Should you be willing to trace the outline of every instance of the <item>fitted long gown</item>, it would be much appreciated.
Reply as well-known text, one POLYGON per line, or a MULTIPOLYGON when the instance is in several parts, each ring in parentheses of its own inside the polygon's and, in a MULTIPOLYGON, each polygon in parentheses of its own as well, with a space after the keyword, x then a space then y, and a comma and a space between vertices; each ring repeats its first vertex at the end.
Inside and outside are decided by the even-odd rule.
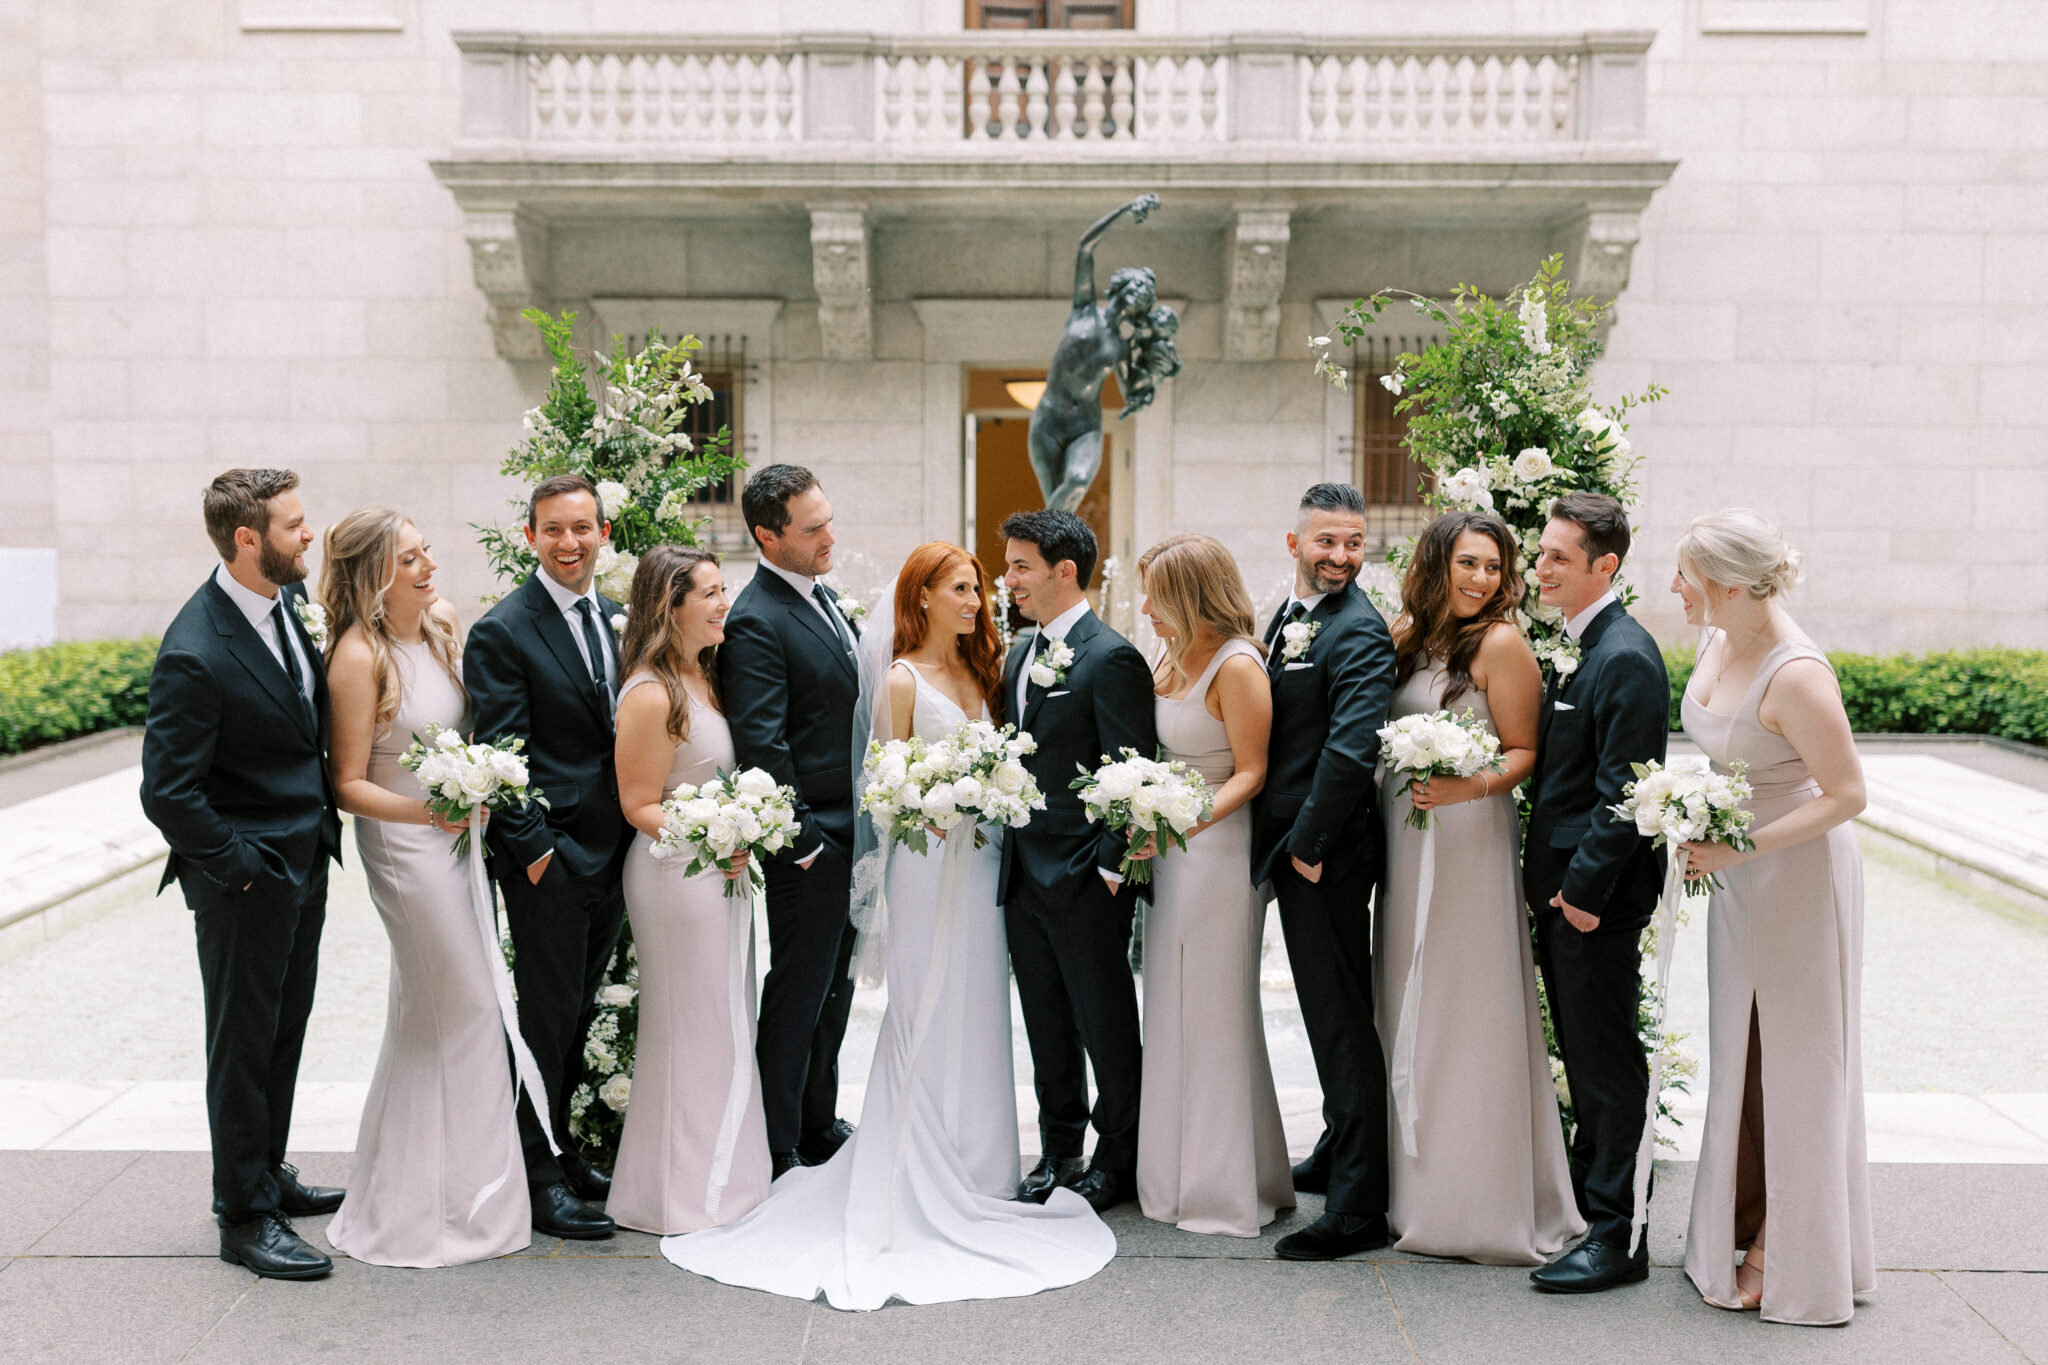
MULTIPOLYGON (((515 1120, 507 1044, 493 983, 491 958, 473 909, 466 861, 453 855, 455 836, 429 827, 357 817, 353 825, 372 901, 391 941, 386 1030, 362 1116, 348 1193, 326 1232, 332 1246, 357 1260, 386 1266, 435 1267, 477 1261, 520 1251, 530 1242, 530 1206, 515 1120)), ((429 723, 460 729, 466 700, 425 644, 393 642, 390 656, 400 687, 399 709, 388 730, 374 738, 366 775, 373 784, 406 797, 423 797, 424 788, 398 758, 429 723)))
MULTIPOLYGON (((1153 895, 1146 921, 1144 965, 1144 1051, 1137 1172, 1140 1207, 1146 1216, 1193 1232, 1252 1237, 1295 1201, 1285 1139, 1264 1033, 1258 978, 1265 903, 1242 875, 1250 860, 1250 806, 1246 804, 1155 863, 1153 895)), ((1182 699, 1155 698, 1158 733, 1166 758, 1185 762, 1216 789, 1234 775, 1235 765, 1224 722, 1208 714, 1205 696, 1226 659, 1241 654, 1264 663, 1248 640, 1228 640, 1182 699)))
MULTIPOLYGON (((663 1253, 678 1266, 723 1282, 807 1300, 823 1295, 835 1309, 875 1309, 894 1299, 913 1304, 1024 1296, 1089 1278, 1115 1255, 1115 1237, 1080 1196, 1059 1188, 1044 1206, 1014 1201, 1019 1165, 1011 1042, 1006 932, 996 898, 999 845, 978 849, 964 824, 922 856, 898 845, 888 854, 885 962, 888 1000, 857 1132, 826 1164, 786 1172, 760 1207, 732 1225, 662 1242, 663 1253)), ((926 739, 948 735, 967 719, 951 700, 919 675, 912 725, 926 739)))
MULTIPOLYGON (((1381 793, 1389 854, 1383 908, 1375 920, 1375 994, 1381 1038, 1395 1057, 1405 994, 1420 989, 1413 1055, 1414 1156, 1405 1150, 1401 1104, 1389 1109, 1390 1223, 1399 1250, 1504 1265, 1539 1265, 1586 1228, 1575 1203, 1541 1019, 1516 855, 1517 823, 1513 800, 1501 797, 1461 803, 1436 810, 1434 887, 1428 910, 1419 978, 1411 976, 1425 835, 1405 823, 1411 808, 1406 778, 1388 773, 1381 793)), ((1447 671, 1430 661, 1405 680, 1390 703, 1390 718, 1442 709, 1447 671)), ((1472 688, 1455 699, 1448 708, 1461 715, 1467 708, 1492 731, 1493 722, 1484 692, 1472 688)))
MULTIPOLYGON (((639 964, 639 1023, 634 1075, 606 1210, 620 1226, 665 1236, 729 1223, 758 1205, 769 1193, 770 1163, 755 1046, 755 983, 751 896, 727 897, 725 876, 714 868, 688 877, 686 857, 653 858, 645 832, 635 836, 623 871, 623 889, 639 964)), ((734 767, 734 749, 724 715, 689 696, 689 736, 677 745, 663 796, 685 783, 700 784, 734 767)), ((652 673, 637 673, 622 686, 621 699, 636 686, 663 686, 652 673)))
MULTIPOLYGON (((1710 1085, 1686 1246, 1686 1270, 1705 1299, 1724 1307, 1739 1307, 1734 1255, 1767 1216, 1762 1317, 1773 1322, 1836 1325, 1853 1316, 1853 1299, 1875 1289, 1860 1045, 1863 889, 1861 854, 1849 824, 1723 872, 1708 909, 1710 1085), (1745 1094, 1752 1083, 1760 1089, 1745 1117, 1745 1094)), ((1788 740, 1762 726, 1757 709, 1774 673, 1793 659, 1826 657, 1804 641, 1784 641, 1760 660, 1751 689, 1731 714, 1710 712, 1687 692, 1681 704, 1685 731, 1720 770, 1746 761, 1755 829, 1764 827, 1820 795, 1820 789, 1788 740)))

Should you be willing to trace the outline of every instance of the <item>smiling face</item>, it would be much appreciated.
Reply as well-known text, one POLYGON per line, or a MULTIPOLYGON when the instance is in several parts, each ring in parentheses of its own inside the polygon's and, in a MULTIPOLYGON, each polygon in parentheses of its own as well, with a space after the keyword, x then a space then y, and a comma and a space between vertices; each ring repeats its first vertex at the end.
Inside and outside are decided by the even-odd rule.
POLYGON ((1007 540, 1005 554, 1006 570, 1005 579, 1018 610, 1029 619, 1042 624, 1054 620, 1081 598, 1075 579, 1076 566, 1071 559, 1049 565, 1036 542, 1012 538, 1007 540))
POLYGON ((814 578, 827 574, 832 569, 832 551, 836 541, 832 530, 833 510, 821 487, 814 485, 804 492, 789 499, 785 506, 791 520, 781 532, 760 528, 757 534, 764 555, 786 572, 814 578))
POLYGON ((1542 532, 1538 557, 1533 572, 1543 604, 1561 611, 1568 618, 1579 615, 1611 588, 1613 576, 1619 569, 1619 558, 1611 553, 1592 560, 1581 526, 1563 518, 1552 518, 1542 532))
POLYGON ((923 595, 923 606, 931 633, 943 639, 955 636, 965 637, 975 630, 982 608, 978 573, 972 564, 960 564, 940 575, 935 583, 928 585, 923 595))
POLYGON ((420 532, 409 521, 400 526, 394 553, 392 575, 386 586, 385 599, 388 608, 400 614, 409 614, 413 611, 424 613, 438 600, 438 592, 432 580, 437 566, 420 532))
POLYGON ((1499 547, 1491 536, 1478 531, 1468 530, 1459 534, 1452 551, 1449 568, 1450 609, 1453 616, 1461 620, 1474 618, 1489 605, 1501 590, 1503 563, 1499 547))
POLYGON ((1682 568, 1675 570, 1669 590, 1679 596, 1683 605, 1685 619, 1688 624, 1701 627, 1711 624, 1709 593, 1713 590, 1710 583, 1705 590, 1693 585, 1685 576, 1682 568))
POLYGON ((728 602, 719 565, 701 561, 691 568, 687 594, 681 603, 671 608, 671 625, 683 657, 694 662, 701 652, 724 642, 728 602))
POLYGON ((1154 633, 1161 641, 1171 643, 1177 636, 1171 623, 1155 605, 1149 582, 1149 575, 1141 569, 1141 589, 1144 594, 1139 607, 1140 612, 1150 624, 1154 633))
POLYGON ((600 520, 596 497, 579 489, 543 499, 533 509, 532 520, 526 529, 527 542, 535 551, 545 574, 576 595, 587 593, 594 575, 597 549, 609 540, 609 523, 600 520))
POLYGON ((1297 564, 1296 594, 1302 597, 1343 591, 1351 585, 1362 566, 1365 542, 1364 518, 1353 512, 1313 508, 1303 513, 1294 530, 1288 533, 1287 545, 1297 564))
POLYGON ((309 572, 303 556, 315 539, 297 491, 289 490, 266 501, 268 520, 266 532, 259 538, 253 529, 242 527, 236 531, 237 559, 251 550, 256 554, 258 571, 265 580, 279 587, 303 581, 309 572))

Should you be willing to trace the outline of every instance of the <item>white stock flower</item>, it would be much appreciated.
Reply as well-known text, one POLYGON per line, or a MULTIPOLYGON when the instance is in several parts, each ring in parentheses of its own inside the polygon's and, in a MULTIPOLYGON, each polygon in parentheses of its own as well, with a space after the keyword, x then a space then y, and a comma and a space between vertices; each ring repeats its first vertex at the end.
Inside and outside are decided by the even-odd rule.
POLYGON ((461 750, 464 746, 464 741, 460 733, 451 729, 444 729, 435 737, 435 745, 442 750, 461 750))
POLYGON ((1554 470, 1554 464, 1547 450, 1541 447, 1528 447, 1518 453, 1513 464, 1513 471, 1517 479, 1525 483, 1533 483, 1552 474, 1554 470))

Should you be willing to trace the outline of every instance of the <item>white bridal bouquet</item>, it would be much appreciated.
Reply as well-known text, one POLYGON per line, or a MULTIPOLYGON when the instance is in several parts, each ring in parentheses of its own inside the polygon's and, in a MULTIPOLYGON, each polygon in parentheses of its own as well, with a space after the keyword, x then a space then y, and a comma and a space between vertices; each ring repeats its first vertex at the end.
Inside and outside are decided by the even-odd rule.
POLYGON ((651 844, 650 854, 659 860, 680 854, 691 858, 684 875, 693 877, 713 867, 730 873, 735 856, 744 851, 750 855, 747 877, 728 878, 724 893, 729 898, 750 897, 754 888, 765 882, 760 859, 792 846, 802 826, 794 815, 795 793, 791 788, 777 785, 769 773, 757 767, 721 773, 701 786, 682 784, 662 804, 664 820, 660 837, 651 844))
POLYGON ((1120 760, 1113 761, 1106 755, 1093 774, 1083 767, 1071 787, 1080 792, 1088 818, 1126 831, 1129 842, 1119 873, 1132 883, 1149 883, 1153 880, 1150 861, 1130 856, 1155 839, 1155 856, 1164 855, 1169 845, 1185 849, 1187 832, 1213 813, 1214 796, 1205 779, 1179 761, 1162 761, 1140 757, 1134 749, 1125 747, 1120 760))
MULTIPOLYGON (((1447 710, 1402 716, 1378 731, 1384 757, 1391 772, 1407 775, 1410 789, 1437 776, 1466 778, 1485 772, 1501 772, 1505 767, 1497 737, 1488 731, 1470 708, 1456 717, 1447 710)), ((1414 829, 1429 829, 1436 823, 1434 813, 1416 809, 1411 805, 1405 824, 1414 829)))
MULTIPOLYGON (((476 811, 493 811, 535 802, 545 808, 548 804, 540 789, 530 784, 526 760, 520 755, 524 739, 509 736, 493 744, 467 743, 458 731, 430 723, 424 735, 416 733, 412 743, 400 758, 401 765, 416 775, 426 789, 428 807, 449 825, 469 818, 476 811)), ((458 857, 468 849, 472 829, 462 830, 453 849, 458 857)))
MULTIPOLYGON (((1743 852, 1755 846, 1748 830, 1754 816, 1740 805, 1752 795, 1745 762, 1735 762, 1726 774, 1714 772, 1705 757, 1680 757, 1667 766, 1654 762, 1631 765, 1637 780, 1625 786, 1622 802, 1611 807, 1615 820, 1632 822, 1643 836, 1653 836, 1654 846, 1670 848, 1688 842, 1721 842, 1743 852)), ((1687 895, 1701 895, 1721 888, 1718 878, 1710 876, 1686 883, 1687 895)))
POLYGON ((972 721, 945 738, 931 741, 915 738, 872 742, 862 768, 865 787, 861 809, 872 815, 886 840, 907 845, 922 854, 928 851, 930 830, 948 831, 972 819, 976 849, 989 843, 985 828, 1016 828, 1029 824, 1030 812, 1046 808, 1042 793, 1020 759, 1036 750, 1036 740, 1010 726, 996 727, 987 721, 972 721))

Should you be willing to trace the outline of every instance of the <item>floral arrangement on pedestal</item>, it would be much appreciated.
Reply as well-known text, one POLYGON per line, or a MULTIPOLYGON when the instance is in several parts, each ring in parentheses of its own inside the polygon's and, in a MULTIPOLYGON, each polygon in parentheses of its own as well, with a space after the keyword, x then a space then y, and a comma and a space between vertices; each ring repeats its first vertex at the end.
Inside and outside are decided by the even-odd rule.
MULTIPOLYGON (((1591 399, 1591 371, 1604 349, 1603 320, 1611 304, 1572 295, 1559 256, 1551 256, 1528 282, 1500 300, 1460 283, 1449 303, 1391 288, 1352 302, 1334 329, 1344 346, 1354 344, 1399 299, 1445 331, 1444 340, 1396 358, 1391 372, 1377 380, 1398 398, 1394 409, 1408 417, 1407 448, 1425 474, 1421 499, 1434 511, 1476 506, 1493 512, 1509 524, 1518 545, 1518 567, 1528 579, 1552 499, 1572 491, 1604 492, 1632 508, 1640 459, 1628 437, 1628 413, 1668 393, 1656 383, 1602 406, 1591 399)), ((1548 677, 1568 676, 1578 667, 1578 648, 1565 632, 1561 613, 1541 605, 1531 593, 1516 617, 1548 677)), ((1638 1021, 1647 1051, 1664 1053, 1663 1072, 1672 1090, 1683 1092, 1697 1065, 1659 1025, 1654 987, 1646 978, 1638 1021)), ((1308 342, 1317 373, 1341 389, 1353 378, 1332 358, 1333 337, 1313 335, 1308 342)), ((1573 1119, 1546 1002, 1545 1029, 1567 1132, 1573 1119)), ((1414 549, 1410 541, 1390 550, 1387 562, 1398 584, 1414 549)), ((1399 604, 1375 598, 1390 619, 1399 604)), ((1623 601, 1633 601, 1633 591, 1617 582, 1623 601)), ((1659 1115, 1676 1120, 1660 1099, 1659 1115)))
MULTIPOLYGON (((573 345, 574 314, 527 309, 522 315, 538 329, 554 365, 544 401, 524 414, 524 434, 501 463, 501 472, 524 484, 507 526, 475 526, 486 559, 507 590, 524 582, 539 564, 524 535, 528 488, 563 472, 581 474, 596 486, 610 525, 609 543, 599 550, 596 566, 600 591, 616 601, 627 601, 640 556, 657 544, 694 545, 708 518, 692 515, 689 498, 743 467, 727 428, 698 444, 684 429, 691 407, 711 400, 712 392, 691 362, 702 343, 688 335, 671 344, 656 334, 636 353, 615 335, 607 354, 584 356, 573 345)), ((597 992, 595 1016, 584 1047, 585 1080, 570 1097, 570 1129, 589 1159, 607 1166, 614 1158, 630 1096, 637 1035, 638 966, 629 928, 624 930, 597 992)), ((610 623, 622 631, 623 614, 610 623)))

